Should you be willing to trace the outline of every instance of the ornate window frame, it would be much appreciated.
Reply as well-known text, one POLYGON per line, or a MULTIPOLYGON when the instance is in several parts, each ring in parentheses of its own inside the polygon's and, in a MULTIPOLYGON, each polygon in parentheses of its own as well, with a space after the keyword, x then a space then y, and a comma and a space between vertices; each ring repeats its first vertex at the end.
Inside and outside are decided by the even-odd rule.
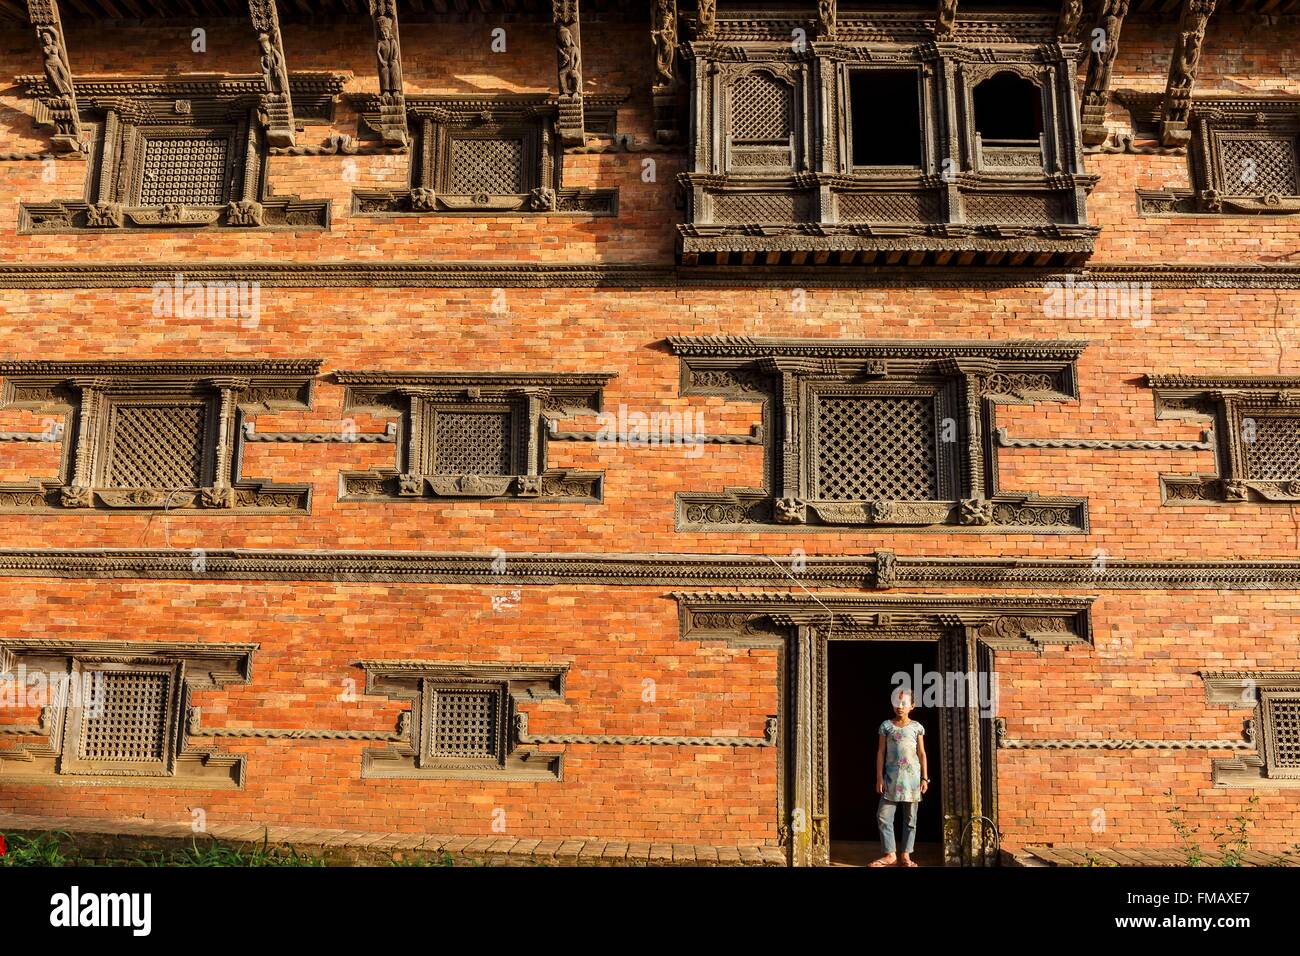
MULTIPOLYGON (((408 190, 366 190, 353 192, 353 213, 361 215, 519 215, 524 214, 606 216, 617 215, 618 189, 567 188, 563 186, 563 148, 556 130, 560 99, 554 94, 500 94, 455 97, 407 94, 405 100, 412 137, 408 190), (522 145, 519 191, 503 194, 479 190, 468 192, 451 190, 450 146, 457 139, 518 139, 522 145)), ((355 94, 348 98, 361 115, 362 129, 374 133, 383 129, 382 98, 375 94, 355 94)), ((609 127, 623 96, 585 96, 588 119, 598 127, 609 127)))
POLYGON ((467 499, 539 499, 592 503, 603 499, 603 472, 547 468, 547 437, 553 429, 552 420, 576 414, 600 411, 603 388, 615 373, 489 373, 336 371, 335 380, 346 387, 344 409, 398 419, 397 459, 395 468, 341 473, 340 501, 467 499), (432 419, 440 412, 509 412, 511 419, 509 446, 512 473, 508 475, 438 474, 431 445, 432 419))
POLYGON ((1098 179, 1084 170, 1075 108, 1073 43, 1058 43, 1054 15, 1000 13, 958 23, 954 36, 934 43, 932 16, 897 12, 841 13, 830 35, 809 42, 802 51, 791 47, 789 31, 809 24, 784 17, 719 19, 685 45, 684 58, 690 67, 694 117, 691 165, 681 177, 687 200, 687 221, 679 227, 679 253, 683 264, 752 264, 757 254, 773 264, 813 262, 960 265, 1079 264, 1091 254, 1098 228, 1087 223, 1086 198, 1098 179), (849 98, 854 71, 915 69, 919 74, 922 159, 919 167, 852 166, 849 98), (981 81, 1006 71, 1030 80, 1042 92, 1044 134, 1038 163, 990 164, 976 146, 971 93, 981 81), (759 70, 784 78, 794 90, 793 162, 737 167, 730 148, 730 91, 736 80, 759 70))
POLYGON ((1264 418, 1281 417, 1300 420, 1300 378, 1259 376, 1194 376, 1166 374, 1147 376, 1147 385, 1152 388, 1157 419, 1189 420, 1211 424, 1218 472, 1214 475, 1160 475, 1162 502, 1171 505, 1217 502, 1236 503, 1242 502, 1291 504, 1300 503, 1300 454, 1297 454, 1297 479, 1276 479, 1253 476, 1247 442, 1254 441, 1254 428, 1246 426, 1264 418))
POLYGON ((1070 400, 1078 398, 1075 363, 1086 343, 1061 341, 953 342, 787 339, 719 336, 669 338, 669 349, 681 358, 681 393, 762 403, 765 444, 764 488, 729 488, 721 493, 680 492, 677 496, 677 530, 837 530, 845 527, 1005 533, 1082 533, 1088 529, 1086 499, 1005 492, 998 488, 995 412, 998 405, 1070 400), (818 499, 812 464, 816 448, 815 398, 818 392, 867 395, 874 391, 885 394, 930 392, 951 415, 933 421, 938 441, 946 428, 950 447, 935 454, 940 468, 951 476, 938 485, 944 499, 835 501, 818 499))
POLYGON ((366 673, 366 692, 410 703, 409 739, 398 745, 363 752, 362 778, 522 780, 562 780, 563 753, 538 751, 519 744, 520 702, 564 699, 568 665, 363 660, 356 663, 366 673), (439 752, 431 745, 436 732, 437 694, 450 691, 495 694, 492 755, 460 756, 439 752))
MULTIPOLYGON (((1206 685, 1207 704, 1253 708, 1253 717, 1247 723, 1247 740, 1256 744, 1256 752, 1239 757, 1216 759, 1213 764, 1213 782, 1216 787, 1235 788, 1241 787, 1300 788, 1300 763, 1283 762, 1279 756, 1278 710, 1281 705, 1294 706, 1300 702, 1300 671, 1217 671, 1199 673, 1206 685)), ((1295 743, 1288 739, 1288 751, 1295 743)))
POLYGON ((190 692, 249 683, 256 644, 96 641, 0 638, 0 672, 24 674, 31 688, 33 675, 42 674, 47 688, 65 680, 64 693, 85 688, 85 676, 106 673, 168 675, 167 697, 161 715, 159 760, 110 760, 88 757, 79 751, 86 720, 94 718, 95 694, 80 699, 93 707, 75 706, 67 696, 60 700, 51 695, 37 726, 17 728, 0 724, 0 734, 30 738, 34 741, 0 750, 0 782, 64 785, 77 784, 179 788, 243 789, 246 757, 209 748, 191 748, 187 742, 191 715, 190 692))
MULTIPOLYGON (((1190 189, 1137 190, 1139 214, 1146 216, 1214 215, 1221 216, 1295 215, 1300 212, 1300 96, 1252 97, 1205 95, 1193 97, 1189 121, 1191 137, 1188 149, 1190 189), (1287 192, 1252 190, 1243 177, 1226 168, 1225 143, 1243 140, 1290 141, 1293 188, 1287 192)), ((1123 100, 1133 114, 1135 127, 1152 122, 1159 107, 1158 100, 1151 95, 1128 93, 1123 100)))
POLYGON ((63 509, 162 510, 184 513, 309 511, 311 486, 280 484, 242 477, 243 423, 260 412, 309 408, 320 360, 134 362, 127 360, 78 361, 25 361, 0 363, 0 405, 65 416, 59 477, 0 485, 0 512, 56 512, 63 509), (126 487, 110 477, 115 410, 141 404, 153 406, 200 406, 203 410, 201 481, 192 487, 126 487))
MULTIPOLYGON (((39 234, 118 229, 196 229, 230 227, 272 229, 328 229, 330 222, 330 201, 271 196, 266 180, 267 144, 260 111, 265 90, 262 76, 225 76, 209 80, 176 80, 160 77, 96 79, 78 82, 77 92, 84 125, 94 133, 88 148, 85 192, 82 198, 20 204, 19 234, 39 234), (142 205, 142 186, 152 171, 146 159, 148 142, 168 139, 223 139, 226 144, 221 201, 212 203, 190 203, 180 200, 142 205)), ((342 89, 344 76, 332 73, 295 74, 290 83, 297 116, 324 122, 332 116, 334 98, 342 89)), ((30 76, 18 78, 23 91, 37 100, 37 125, 51 124, 48 80, 30 76)))

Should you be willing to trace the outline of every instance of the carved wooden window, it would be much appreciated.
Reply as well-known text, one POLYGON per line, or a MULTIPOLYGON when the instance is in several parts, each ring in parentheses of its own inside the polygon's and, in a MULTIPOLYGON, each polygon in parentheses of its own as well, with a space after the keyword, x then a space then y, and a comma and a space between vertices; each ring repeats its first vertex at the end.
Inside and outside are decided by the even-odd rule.
POLYGON ((306 510, 310 499, 310 486, 273 484, 241 476, 242 423, 260 411, 308 408, 317 361, 177 362, 141 363, 107 361, 0 363, 5 383, 0 405, 23 407, 66 416, 61 474, 56 478, 0 487, 0 511, 75 508, 194 510, 306 510))
POLYGON ((345 408, 398 418, 399 432, 396 467, 342 475, 344 499, 539 498, 598 501, 602 493, 602 473, 547 467, 547 438, 552 420, 571 414, 599 411, 601 390, 612 375, 421 373, 340 371, 335 376, 347 389, 345 408))
POLYGON ((935 46, 932 14, 892 12, 855 17, 854 31, 824 38, 802 52, 790 44, 788 25, 766 16, 715 20, 711 36, 683 45, 691 66, 692 108, 690 166, 682 175, 688 220, 679 226, 679 254, 684 265, 1079 265, 1091 254, 1098 227, 1088 224, 1085 200, 1098 178, 1085 170, 1078 123, 1073 60, 1045 20, 996 17, 998 37, 955 37, 935 46), (917 46, 866 40, 877 35, 917 38, 917 46))
POLYGON ((972 94, 976 147, 981 168, 1025 168, 1040 170, 1043 164, 1043 92, 1034 83, 1014 73, 1004 71, 986 79, 974 87, 972 94))
MULTIPOLYGON (((1300 106, 1292 100, 1222 96, 1194 97, 1189 120, 1191 136, 1188 152, 1191 189, 1138 190, 1139 209, 1146 215, 1280 215, 1300 213, 1300 106)), ((1135 129, 1141 126, 1153 108, 1147 98, 1131 93, 1124 100, 1133 112, 1135 129)))
POLYGON ((1157 417, 1195 420, 1212 425, 1218 470, 1216 475, 1161 475, 1161 481, 1165 502, 1171 504, 1222 501, 1300 503, 1300 379, 1280 377, 1148 375, 1148 384, 1154 389, 1157 417))
POLYGON ((560 778, 561 753, 541 752, 520 745, 516 728, 520 703, 563 699, 566 665, 492 664, 373 660, 360 662, 367 675, 366 693, 381 694, 411 704, 410 739, 396 746, 366 751, 363 760, 363 777, 380 777, 543 780, 560 778))
POLYGON ((912 69, 861 68, 849 70, 849 102, 847 138, 851 151, 851 166, 855 169, 874 167, 902 167, 913 169, 921 167, 924 149, 921 106, 922 90, 919 71, 912 69))
POLYGON ((1065 342, 1023 343, 923 343, 706 337, 669 339, 670 348, 682 358, 685 394, 720 396, 763 404, 763 433, 767 438, 764 487, 729 488, 722 493, 679 493, 677 523, 682 530, 867 526, 1076 533, 1088 527, 1083 500, 1012 493, 998 489, 993 422, 998 404, 1065 400, 1075 395, 1074 362, 1081 347, 1065 342))
MULTIPOLYGON (((85 192, 81 199, 22 204, 19 229, 26 233, 128 228, 196 229, 225 227, 326 228, 329 222, 329 201, 304 201, 295 196, 268 196, 265 179, 266 140, 259 111, 265 81, 260 76, 191 80, 144 78, 87 80, 76 87, 85 126, 92 132, 85 192)), ((332 99, 341 87, 343 78, 328 74, 302 74, 292 80, 295 112, 311 121, 332 113, 332 99)), ((29 95, 44 97, 49 85, 36 77, 23 77, 29 95)))
POLYGON ((4 737, 31 738, 13 748, 0 748, 0 782, 55 783, 62 778, 85 778, 103 784, 236 788, 243 785, 243 758, 187 745, 190 692, 248 682, 255 644, 180 644, 161 641, 142 642, 0 639, 0 662, 10 668, 19 664, 28 675, 40 673, 50 691, 35 725, 17 727, 0 725, 4 737))
MULTIPOLYGON (((407 93, 404 99, 413 136, 408 188, 354 192, 354 213, 382 215, 438 214, 475 216, 532 213, 552 215, 614 215, 617 211, 617 189, 564 188, 562 181, 563 165, 556 128, 559 105, 554 94, 508 94, 454 97, 407 93)), ((600 128, 612 129, 620 97, 587 94, 584 98, 586 118, 600 128)), ((384 128, 384 102, 371 93, 351 96, 365 126, 377 132, 384 128)))
POLYGON ((1300 684, 1289 691, 1266 690, 1261 693, 1262 751, 1266 776, 1275 778, 1300 780, 1300 684))
POLYGON ((74 662, 74 673, 95 683, 94 704, 67 708, 61 769, 63 773, 109 775, 170 775, 174 745, 179 733, 181 680, 179 663, 137 664, 107 662, 91 664, 79 659, 74 662))

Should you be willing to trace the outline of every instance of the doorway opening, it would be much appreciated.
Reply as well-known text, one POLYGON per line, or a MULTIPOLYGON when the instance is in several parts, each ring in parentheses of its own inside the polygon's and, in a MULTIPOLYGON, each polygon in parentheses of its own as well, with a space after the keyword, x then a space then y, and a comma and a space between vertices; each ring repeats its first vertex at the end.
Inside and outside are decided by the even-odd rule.
MULTIPOLYGON (((932 641, 878 640, 833 640, 829 642, 827 719, 829 796, 828 808, 831 863, 862 866, 881 855, 876 817, 879 797, 875 789, 875 763, 880 723, 893 717, 891 693, 900 685, 896 675, 907 675, 908 684, 922 697, 915 675, 938 671, 938 642, 932 641)), ((913 858, 919 865, 943 865, 943 788, 939 709, 918 706, 910 715, 923 726, 930 785, 918 808, 916 842, 913 858)), ((901 839, 901 823, 896 829, 901 839)))

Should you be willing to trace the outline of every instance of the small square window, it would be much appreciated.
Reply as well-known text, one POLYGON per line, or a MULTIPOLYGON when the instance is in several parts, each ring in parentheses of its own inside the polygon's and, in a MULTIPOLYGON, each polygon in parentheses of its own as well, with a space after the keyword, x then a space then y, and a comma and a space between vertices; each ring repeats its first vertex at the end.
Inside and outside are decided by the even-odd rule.
POLYGON ((1219 175, 1223 192, 1228 195, 1255 196, 1277 195, 1282 196, 1295 196, 1300 194, 1297 181, 1297 142, 1295 136, 1268 135, 1220 132, 1218 138, 1219 175))
POLYGON ((1300 693, 1265 691, 1261 695, 1261 715, 1263 726, 1263 752, 1266 776, 1288 779, 1300 779, 1300 693))
POLYGON ((170 774, 173 747, 178 731, 180 669, 176 664, 136 664, 121 662, 78 661, 73 670, 88 691, 79 700, 67 702, 65 716, 62 772, 74 774, 158 776, 170 774))
POLYGON ((1252 415, 1248 412, 1242 418, 1242 448, 1245 465, 1245 478, 1269 481, 1290 481, 1300 479, 1300 416, 1252 415))
POLYGON ((450 140, 448 182, 445 191, 452 194, 476 194, 503 195, 518 194, 526 191, 524 163, 525 145, 521 138, 457 138, 450 140))
POLYGON ((469 686, 435 686, 429 691, 431 716, 428 726, 429 739, 428 752, 433 759, 499 760, 501 755, 501 687, 486 688, 469 686))
POLYGON ((939 496, 935 403, 932 397, 862 397, 846 396, 819 396, 815 406, 816 453, 815 472, 815 498, 822 500, 936 500, 939 496))
POLYGON ((223 205, 229 200, 228 161, 230 142, 227 137, 182 138, 178 137, 149 137, 145 139, 138 203, 144 206, 159 206, 170 203, 185 205, 223 205))
POLYGON ((209 405, 205 403, 174 403, 113 401, 105 423, 104 469, 101 487, 172 489, 205 487, 209 452, 209 405))

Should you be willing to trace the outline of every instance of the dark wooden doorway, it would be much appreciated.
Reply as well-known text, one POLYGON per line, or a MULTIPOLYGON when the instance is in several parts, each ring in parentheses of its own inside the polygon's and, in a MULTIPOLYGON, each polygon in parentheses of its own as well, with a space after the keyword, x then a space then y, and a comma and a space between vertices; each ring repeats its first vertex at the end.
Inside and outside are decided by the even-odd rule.
MULTIPOLYGON (((829 760, 829 830, 832 858, 873 858, 878 855, 879 837, 875 816, 879 798, 875 791, 875 758, 880 723, 892 717, 891 693, 899 685, 895 675, 907 674, 909 682, 915 682, 918 668, 921 674, 938 671, 938 642, 930 641, 874 640, 833 640, 829 642, 827 729, 829 760)), ((921 864, 942 860, 943 826, 943 794, 940 710, 918 706, 911 716, 924 726, 931 787, 919 807, 915 857, 921 864)))

